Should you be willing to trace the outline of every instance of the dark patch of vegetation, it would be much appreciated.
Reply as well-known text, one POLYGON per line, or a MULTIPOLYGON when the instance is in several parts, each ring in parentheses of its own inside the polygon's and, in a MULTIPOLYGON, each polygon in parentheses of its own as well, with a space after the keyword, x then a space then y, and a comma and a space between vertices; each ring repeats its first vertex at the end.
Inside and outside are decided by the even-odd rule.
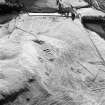
POLYGON ((96 17, 90 16, 83 16, 81 20, 81 21, 85 28, 86 28, 92 31, 97 33, 99 36, 105 40, 105 17, 100 16, 98 17, 94 16, 96 17))
POLYGON ((3 4, 0 4, 0 15, 4 15, 14 13, 18 13, 22 10, 22 6, 16 5, 3 4))
POLYGON ((18 5, 4 4, 0 4, 0 24, 4 24, 12 20, 12 19, 17 17, 21 12, 23 8, 22 6, 18 5))
POLYGON ((94 16, 83 16, 82 19, 82 23, 85 25, 87 23, 100 24, 100 25, 105 24, 105 17, 99 16, 98 17, 94 16))
POLYGON ((10 102, 12 102, 21 94, 29 90, 26 88, 23 89, 20 89, 19 91, 6 95, 8 94, 3 94, 1 95, 5 98, 1 100, 0 101, 0 105, 4 105, 10 102))

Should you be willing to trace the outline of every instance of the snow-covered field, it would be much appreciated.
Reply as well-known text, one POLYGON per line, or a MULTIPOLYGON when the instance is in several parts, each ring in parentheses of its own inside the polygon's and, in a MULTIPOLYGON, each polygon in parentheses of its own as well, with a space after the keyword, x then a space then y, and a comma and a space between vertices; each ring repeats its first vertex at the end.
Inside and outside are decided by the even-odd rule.
MULTIPOLYGON (((0 27, 0 105, 104 105, 105 103, 105 60, 104 62, 105 56, 105 41, 102 39, 95 33, 85 29, 81 23, 80 19, 76 19, 73 21, 69 18, 62 17, 57 14, 52 14, 48 16, 37 16, 40 14, 34 15, 29 15, 25 14, 16 19, 16 24, 14 19, 8 24, 3 25, 5 26, 0 27)), ((77 11, 83 16, 86 15, 99 15, 99 14, 104 16, 104 13, 102 13, 93 9, 85 9, 77 11)))

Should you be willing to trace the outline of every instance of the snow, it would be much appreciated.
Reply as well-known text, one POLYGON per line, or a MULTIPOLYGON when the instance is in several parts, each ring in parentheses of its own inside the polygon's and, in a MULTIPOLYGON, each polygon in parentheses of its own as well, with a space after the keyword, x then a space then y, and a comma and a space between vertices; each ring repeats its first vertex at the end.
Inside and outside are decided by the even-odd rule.
MULTIPOLYGON (((77 104, 84 105, 98 105, 105 102, 105 97, 104 91, 105 83, 105 65, 103 60, 105 59, 105 41, 102 39, 95 33, 85 29, 81 23, 79 18, 72 22, 71 18, 59 17, 59 14, 45 14, 47 16, 42 16, 43 14, 34 14, 28 14, 30 15, 25 14, 20 16, 16 21, 16 25, 14 21, 12 21, 8 24, 5 24, 0 30, 0 37, 1 35, 0 42, 0 95, 1 95, 0 99, 5 98, 2 94, 9 95, 22 89, 26 87, 29 89, 30 97, 32 96, 31 103, 34 104, 34 100, 40 100, 39 105, 47 105, 55 100, 64 104, 61 105, 67 105, 72 104, 79 105, 77 104), (46 98, 47 91, 51 96, 46 98), (30 79, 35 82, 29 83, 29 82, 30 79), (20 28, 14 28, 15 25, 20 28), (36 92, 39 96, 37 98, 36 92), (45 100, 43 102, 43 96, 45 100), (12 33, 8 33, 8 31, 11 32, 12 33), (94 80, 95 76, 97 78, 94 80), (101 55, 103 58, 102 60, 101 55)), ((82 16, 86 15, 91 15, 96 16, 100 14, 104 16, 104 13, 102 13, 93 9, 79 10, 78 11, 82 16)), ((25 99, 20 95, 16 100, 20 102, 22 105, 26 105, 29 103, 21 102, 25 99)), ((24 94, 28 94, 27 92, 24 94)))

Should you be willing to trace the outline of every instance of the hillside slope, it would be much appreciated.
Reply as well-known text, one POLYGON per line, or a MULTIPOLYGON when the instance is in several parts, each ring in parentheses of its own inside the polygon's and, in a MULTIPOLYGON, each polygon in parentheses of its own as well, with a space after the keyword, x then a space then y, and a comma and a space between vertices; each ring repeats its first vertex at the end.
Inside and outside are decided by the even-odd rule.
MULTIPOLYGON (((76 19, 73 21, 69 18, 53 16, 30 16, 27 14, 23 14, 15 20, 10 21, 9 23, 5 24, 0 27, 0 105, 104 105, 105 103, 105 60, 104 62, 105 56, 105 41, 99 37, 99 35, 94 32, 85 29, 81 23, 80 19, 76 19)), ((79 13, 81 13, 81 16, 88 15, 105 15, 100 12, 93 9, 86 9, 86 12, 83 8, 83 10, 78 10, 79 13)), ((43 4, 43 2, 39 2, 43 4)))

